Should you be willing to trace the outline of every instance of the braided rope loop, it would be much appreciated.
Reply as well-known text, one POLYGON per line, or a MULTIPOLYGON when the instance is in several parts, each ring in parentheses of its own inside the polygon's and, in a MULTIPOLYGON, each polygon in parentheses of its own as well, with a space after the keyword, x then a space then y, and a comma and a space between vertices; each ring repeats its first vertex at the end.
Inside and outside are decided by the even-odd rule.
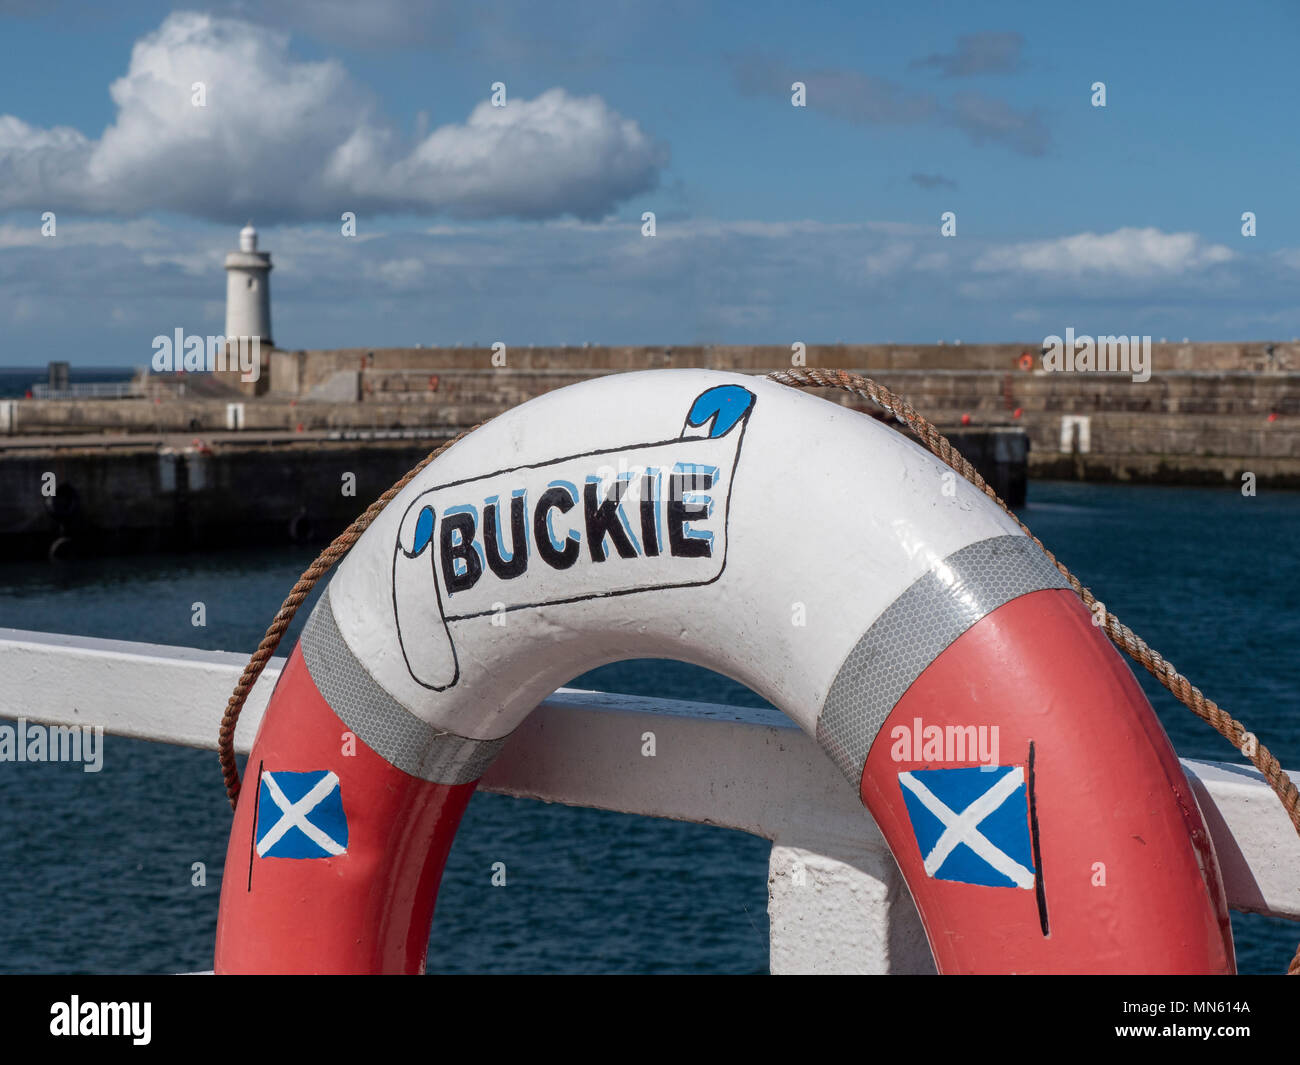
POLYGON ((292 619, 315 585, 350 549, 390 501, 421 471, 440 455, 484 423, 480 423, 432 451, 377 499, 325 548, 300 577, 282 604, 256 650, 245 667, 229 699, 219 730, 219 759, 227 794, 232 810, 236 807, 241 785, 234 749, 235 728, 248 695, 279 644, 292 619))

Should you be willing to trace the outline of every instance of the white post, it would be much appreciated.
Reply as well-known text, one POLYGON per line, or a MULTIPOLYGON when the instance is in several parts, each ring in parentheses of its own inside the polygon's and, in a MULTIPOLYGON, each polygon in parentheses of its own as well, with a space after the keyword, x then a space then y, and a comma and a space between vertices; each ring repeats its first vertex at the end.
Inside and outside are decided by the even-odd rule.
POLYGON ((772 974, 933 974, 935 968, 918 913, 895 862, 886 849, 868 846, 820 845, 814 849, 774 843, 769 862, 769 966, 772 974))
POLYGON ((1060 451, 1067 453, 1073 451, 1075 438, 1077 431, 1078 449, 1079 453, 1086 454, 1090 452, 1090 416, 1064 415, 1061 419, 1060 433, 1061 437, 1060 451))

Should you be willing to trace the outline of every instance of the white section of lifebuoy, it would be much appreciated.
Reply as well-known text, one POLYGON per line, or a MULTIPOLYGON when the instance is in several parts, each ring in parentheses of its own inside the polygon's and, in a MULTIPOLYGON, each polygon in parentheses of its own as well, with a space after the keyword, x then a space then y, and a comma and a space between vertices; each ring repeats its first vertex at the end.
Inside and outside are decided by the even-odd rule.
MULTIPOLYGON (((498 417, 432 463, 391 502, 348 555, 329 587, 334 613, 345 644, 391 697, 428 723, 463 736, 488 740, 509 734, 541 699, 585 669, 631 657, 663 657, 695 662, 724 672, 778 705, 809 732, 839 667, 864 630, 913 582, 961 547, 991 537, 1024 533, 964 479, 944 481, 948 467, 894 430, 851 410, 760 378, 698 370, 611 375, 539 397, 498 417), (451 513, 474 514, 480 553, 486 502, 495 497, 498 517, 521 492, 531 530, 539 494, 554 483, 595 477, 602 497, 616 478, 638 481, 638 470, 675 470, 680 466, 716 469, 709 518, 689 523, 691 535, 713 535, 711 556, 673 555, 621 557, 610 546, 605 561, 593 562, 583 537, 583 563, 562 571, 543 562, 533 543, 524 573, 503 581, 486 565, 480 583, 449 595, 432 545, 418 557, 408 557, 424 499, 440 523, 451 513), (685 418, 698 398, 719 386, 739 386, 754 396, 745 423, 715 438, 685 418), (845 574, 852 574, 854 594, 845 596, 845 574)), ((553 549, 568 533, 583 533, 578 512, 554 510, 549 515, 553 549)), ((635 504, 623 515, 628 533, 635 533, 635 504)))

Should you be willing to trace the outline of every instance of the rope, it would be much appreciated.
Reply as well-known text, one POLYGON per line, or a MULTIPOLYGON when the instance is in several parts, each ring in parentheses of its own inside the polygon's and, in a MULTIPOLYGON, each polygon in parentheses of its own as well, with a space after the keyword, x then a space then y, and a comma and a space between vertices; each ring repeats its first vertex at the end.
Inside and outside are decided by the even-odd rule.
MULTIPOLYGON (((1092 592, 1058 560, 996 494, 975 469, 930 422, 918 413, 906 400, 868 378, 842 370, 794 369, 769 373, 766 377, 786 386, 803 389, 821 387, 834 388, 868 399, 907 425, 934 455, 990 497, 1046 555, 1095 617, 1100 615, 1105 634, 1123 651, 1140 664, 1191 711, 1214 728, 1244 755, 1247 731, 1242 724, 1196 688, 1162 656, 1098 602, 1092 592)), ((1276 757, 1258 741, 1247 756, 1269 783, 1298 833, 1300 829, 1300 791, 1283 770, 1276 757)), ((1300 947, 1288 966, 1288 975, 1300 975, 1300 947)))
POLYGON ((219 731, 219 758, 227 793, 232 810, 236 807, 241 785, 233 745, 236 725, 248 695, 275 650, 297 611, 319 579, 343 557, 391 500, 421 471, 440 455, 477 428, 478 424, 440 446, 423 459, 377 499, 326 547, 302 575, 282 604, 258 647, 245 667, 227 705, 219 731))
MULTIPOLYGON (((868 399, 906 424, 937 457, 990 497, 1048 557, 1095 616, 1100 613, 1105 633, 1118 647, 1139 663, 1186 706, 1241 751, 1247 735, 1245 727, 1194 686, 1167 661, 1097 601, 1093 595, 1012 512, 976 470, 935 427, 902 398, 868 378, 842 370, 796 369, 768 373, 767 378, 794 388, 832 387, 868 399)), ((241 676, 229 700, 219 731, 219 757, 230 805, 234 810, 241 787, 233 746, 236 724, 248 695, 296 613, 318 580, 351 548, 389 502, 428 464, 480 426, 475 426, 431 452, 368 507, 309 565, 284 601, 241 676)), ((1296 829, 1300 834, 1300 792, 1265 745, 1257 744, 1249 758, 1273 788, 1296 829)), ((1300 975, 1300 947, 1287 968, 1290 975, 1300 975)))

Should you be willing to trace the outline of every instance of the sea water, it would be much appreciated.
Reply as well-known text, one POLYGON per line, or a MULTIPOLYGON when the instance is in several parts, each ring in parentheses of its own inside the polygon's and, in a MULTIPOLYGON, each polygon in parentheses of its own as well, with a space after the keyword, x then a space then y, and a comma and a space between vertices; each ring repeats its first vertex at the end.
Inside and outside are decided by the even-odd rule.
MULTIPOLYGON (((767 842, 735 831, 479 794, 472 801, 452 850, 440 892, 429 954, 430 972, 668 972, 759 973, 767 971, 767 842), (506 886, 493 886, 494 864, 504 862, 506 886)), ((230 819, 215 754, 106 736, 101 772, 49 761, 0 766, 0 972, 184 972, 210 968, 222 868, 230 819)), ((1300 561, 1293 540, 1300 525, 1300 494, 1034 482, 1023 518, 1105 603, 1206 692, 1247 724, 1287 767, 1300 768, 1300 718, 1294 699, 1300 683, 1300 561)), ((249 652, 315 549, 287 548, 49 563, 0 564, 0 626, 249 652)), ((726 678, 677 663, 650 660, 605 667, 574 679, 578 687, 763 707, 756 695, 726 678)), ((1239 966, 1242 972, 1281 972, 1300 938, 1300 923, 1233 914, 1239 966)), ((1181 756, 1241 763, 1243 757, 1139 670, 1139 676, 1181 756)), ((287 653, 311 607, 308 601, 281 647, 287 653)))
MULTIPOLYGON (((0 367, 0 399, 24 397, 34 384, 44 384, 48 382, 48 370, 40 367, 0 367)), ((69 384, 89 384, 100 383, 127 384, 133 379, 134 372, 131 368, 109 367, 71 367, 69 375, 69 384)))

